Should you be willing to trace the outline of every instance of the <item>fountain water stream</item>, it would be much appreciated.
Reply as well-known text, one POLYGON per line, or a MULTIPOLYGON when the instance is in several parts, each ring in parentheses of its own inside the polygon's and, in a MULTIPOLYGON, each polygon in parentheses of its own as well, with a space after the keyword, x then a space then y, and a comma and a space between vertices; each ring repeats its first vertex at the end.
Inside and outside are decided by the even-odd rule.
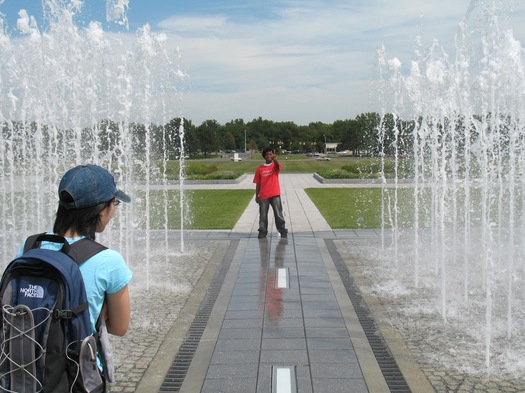
MULTIPOLYGON (((183 134, 183 127, 168 127, 169 121, 180 116, 180 103, 185 77, 178 65, 179 53, 169 53, 166 35, 152 33, 148 25, 139 28, 134 37, 104 31, 101 23, 93 21, 83 29, 75 25, 74 20, 82 11, 83 1, 50 0, 42 3, 45 26, 43 31, 34 18, 24 10, 20 11, 16 31, 9 32, 6 20, 0 13, 0 91, 2 98, 0 105, 0 245, 2 261, 9 261, 23 237, 52 227, 57 202, 56 189, 59 179, 69 167, 82 163, 94 163, 106 167, 115 175, 118 185, 133 196, 133 203, 120 210, 113 224, 119 230, 108 230, 103 235, 104 242, 118 247, 132 265, 135 259, 134 250, 146 250, 145 264, 152 258, 152 237, 156 230, 164 233, 164 255, 168 255, 167 223, 170 204, 166 187, 162 187, 161 194, 151 186, 167 182, 166 161, 174 158, 183 141, 177 142, 178 134, 183 134)), ((125 1, 107 0, 108 19, 127 26, 125 1)), ((183 235, 179 248, 184 249, 183 235)))
MULTIPOLYGON (((394 195, 393 201, 386 203, 393 213, 385 214, 395 228, 391 240, 397 246, 403 225, 397 215, 399 206, 408 202, 415 207, 410 231, 413 240, 412 253, 407 259, 414 261, 413 280, 415 287, 428 285, 436 289, 436 306, 443 320, 466 318, 483 333, 486 368, 491 368, 492 340, 503 337, 512 342, 524 321, 522 300, 525 294, 525 70, 523 46, 513 36, 512 31, 500 28, 500 21, 505 10, 502 2, 472 2, 458 30, 456 44, 457 56, 453 62, 436 41, 425 51, 418 40, 409 72, 405 73, 400 61, 396 58, 388 60, 383 49, 379 52, 381 91, 384 107, 382 126, 379 130, 381 140, 391 140, 391 145, 384 144, 383 154, 394 153, 396 168, 409 165, 413 182, 408 197, 394 195), (422 282, 422 272, 430 269, 435 280, 432 284, 422 282), (482 316, 472 310, 481 295, 483 299, 482 316)), ((384 192, 391 196, 392 192, 385 184, 384 192)), ((396 253, 395 264, 400 263, 396 253)))

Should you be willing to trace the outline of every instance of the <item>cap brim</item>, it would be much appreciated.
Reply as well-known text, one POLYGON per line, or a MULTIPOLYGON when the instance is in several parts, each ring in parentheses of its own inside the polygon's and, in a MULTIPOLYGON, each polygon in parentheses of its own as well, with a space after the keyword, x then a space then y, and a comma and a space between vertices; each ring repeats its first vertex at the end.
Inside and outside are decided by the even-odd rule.
POLYGON ((123 202, 130 203, 131 201, 131 197, 126 194, 121 190, 117 190, 115 197, 123 202))

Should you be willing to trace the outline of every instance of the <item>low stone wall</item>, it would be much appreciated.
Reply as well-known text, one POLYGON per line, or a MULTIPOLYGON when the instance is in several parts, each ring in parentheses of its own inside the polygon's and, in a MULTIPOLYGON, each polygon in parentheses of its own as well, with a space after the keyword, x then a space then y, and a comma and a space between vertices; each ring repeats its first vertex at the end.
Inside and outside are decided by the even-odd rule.
POLYGON ((184 183, 189 185, 194 184, 237 184, 239 183, 246 178, 247 174, 246 173, 242 175, 235 179, 221 179, 199 180, 185 180, 184 183))
POLYGON ((313 175, 315 179, 321 183, 326 184, 381 184, 381 180, 377 179, 326 179, 318 174, 319 173, 314 173, 313 175))
MULTIPOLYGON (((235 179, 219 179, 197 180, 189 180, 185 179, 184 184, 188 185, 211 184, 237 184, 244 180, 248 174, 246 173, 235 179)), ((160 185, 164 184, 171 185, 176 185, 180 184, 180 180, 169 180, 164 183, 163 181, 151 181, 150 184, 153 185, 160 185)))
MULTIPOLYGON (((314 173, 313 175, 315 179, 321 183, 326 184, 362 184, 381 185, 383 180, 379 179, 326 179, 318 174, 319 173, 314 173)), ((414 180, 408 179, 398 179, 397 182, 399 184, 412 184, 414 180)), ((390 185, 395 184, 395 179, 386 179, 386 184, 390 185)))

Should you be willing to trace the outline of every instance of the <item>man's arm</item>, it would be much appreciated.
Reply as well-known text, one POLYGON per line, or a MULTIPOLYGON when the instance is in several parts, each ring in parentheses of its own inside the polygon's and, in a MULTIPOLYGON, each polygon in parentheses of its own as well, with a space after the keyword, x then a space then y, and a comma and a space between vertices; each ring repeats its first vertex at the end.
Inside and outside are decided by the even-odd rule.
POLYGON ((260 199, 259 198, 260 184, 256 184, 255 195, 255 199, 256 203, 259 203, 260 199))

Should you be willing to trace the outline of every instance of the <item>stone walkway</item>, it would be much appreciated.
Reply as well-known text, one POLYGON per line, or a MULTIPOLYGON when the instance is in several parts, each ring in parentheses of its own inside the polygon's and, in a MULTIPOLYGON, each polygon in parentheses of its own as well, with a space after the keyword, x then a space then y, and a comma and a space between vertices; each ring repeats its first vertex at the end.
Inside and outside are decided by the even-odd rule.
MULTIPOLYGON (((368 335, 361 325, 363 317, 357 315, 347 280, 349 274, 337 260, 337 250, 327 239, 378 237, 377 231, 333 231, 303 190, 308 187, 346 187, 350 185, 322 185, 310 174, 281 174, 283 204, 289 235, 287 239, 280 238, 270 219, 271 231, 266 239, 257 239, 258 209, 253 198, 232 231, 193 231, 186 233, 187 242, 199 244, 213 243, 217 246, 207 265, 202 267, 202 275, 186 298, 186 303, 174 311, 178 317, 167 332, 150 362, 140 374, 139 382, 117 382, 110 391, 156 392, 272 392, 380 392, 399 391, 434 392, 430 384, 402 349, 398 352, 404 355, 397 362, 392 358, 386 368, 377 357, 378 345, 370 341, 370 335, 376 335, 377 326, 368 335)), ((249 175, 237 184, 187 185, 188 188, 254 188, 249 175)), ((396 347, 404 348, 398 337, 388 337, 397 341, 396 347)), ((126 375, 133 375, 131 364, 126 375)))
MULTIPOLYGON (((383 237, 376 230, 332 230, 304 192, 304 188, 329 187, 362 187, 362 184, 321 184, 310 174, 281 174, 285 215, 290 233, 288 239, 280 239, 275 231, 262 241, 257 239, 258 208, 253 199, 232 231, 185 231, 186 252, 178 253, 170 244, 181 241, 178 231, 169 231, 166 247, 166 233, 151 233, 151 255, 139 255, 132 267, 135 277, 132 283, 132 324, 126 337, 113 337, 117 382, 110 387, 110 392, 272 392, 406 392, 472 393, 487 392, 525 392, 525 381, 519 375, 474 373, 449 367, 434 359, 451 351, 470 353, 463 342, 456 342, 454 330, 431 336, 428 329, 445 329, 440 320, 418 320, 415 331, 412 319, 399 314, 403 299, 373 295, 377 281, 388 284, 389 272, 370 254, 381 247, 383 237)), ((234 188, 254 189, 249 173, 242 181, 230 184, 190 184, 187 188, 234 188)), ((471 358, 470 363, 483 360, 471 358)), ((140 250, 133 253, 148 253, 140 250)))

